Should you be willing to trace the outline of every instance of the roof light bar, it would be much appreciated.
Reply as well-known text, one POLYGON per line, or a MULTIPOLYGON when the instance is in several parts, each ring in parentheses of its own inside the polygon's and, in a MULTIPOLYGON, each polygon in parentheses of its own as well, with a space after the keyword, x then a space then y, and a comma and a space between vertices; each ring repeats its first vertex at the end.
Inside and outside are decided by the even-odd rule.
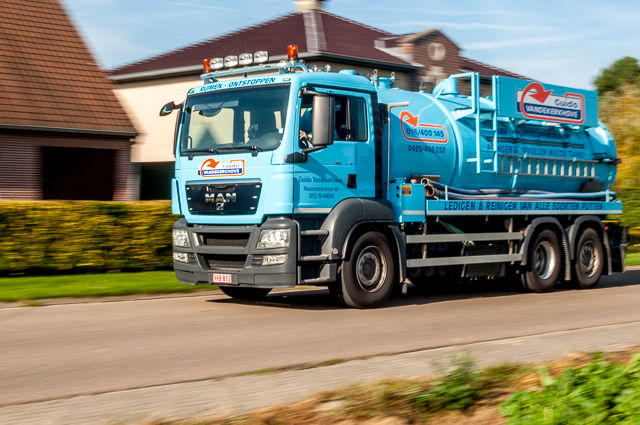
POLYGON ((224 67, 229 68, 230 68, 234 67, 238 65, 238 56, 236 55, 229 55, 224 58, 224 67))
POLYGON ((265 63, 269 60, 269 55, 267 51, 256 51, 253 55, 253 59, 254 63, 265 63))
POLYGON ((224 66, 224 58, 219 57, 217 58, 212 58, 210 62, 210 65, 213 70, 218 70, 223 68, 224 66))
MULTIPOLYGON (((209 58, 203 59, 203 67, 204 73, 208 73, 226 68, 233 68, 239 65, 242 66, 246 66, 254 64, 262 64, 268 62, 269 58, 269 55, 267 51, 257 51, 253 53, 243 53, 239 55, 229 55, 225 57, 209 58)), ((295 51, 297 52, 297 46, 295 51)))
POLYGON ((243 53, 238 56, 238 59, 239 65, 243 66, 250 65, 253 63, 253 54, 249 53, 243 53))

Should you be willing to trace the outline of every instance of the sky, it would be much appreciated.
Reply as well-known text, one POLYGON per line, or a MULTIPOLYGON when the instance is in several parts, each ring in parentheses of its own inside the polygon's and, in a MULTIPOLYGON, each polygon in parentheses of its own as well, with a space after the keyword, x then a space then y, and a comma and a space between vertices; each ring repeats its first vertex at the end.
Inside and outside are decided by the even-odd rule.
MULTIPOLYGON (((412 33, 436 26, 460 47, 464 56, 547 83, 593 90, 593 81, 602 69, 624 56, 640 57, 640 0, 539 0, 535 1, 497 0, 404 0, 400 3, 369 0, 328 0, 323 7, 329 12, 396 34, 412 33)), ((100 65, 109 69, 167 52, 288 14, 295 10, 293 0, 62 0, 100 65)))

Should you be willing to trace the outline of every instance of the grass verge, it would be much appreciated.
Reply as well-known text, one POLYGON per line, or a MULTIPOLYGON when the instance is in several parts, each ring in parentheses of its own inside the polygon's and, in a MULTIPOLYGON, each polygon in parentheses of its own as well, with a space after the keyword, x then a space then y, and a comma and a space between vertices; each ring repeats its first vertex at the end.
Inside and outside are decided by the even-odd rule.
POLYGON ((22 277, 0 277, 0 301, 6 302, 21 301, 29 301, 50 298, 71 297, 116 296, 136 294, 191 292, 216 288, 211 286, 194 286, 182 284, 178 282, 173 271, 152 271, 148 272, 126 273, 112 273, 73 275, 38 276, 22 277))
POLYGON ((640 346, 620 352, 594 355, 580 354, 569 356, 546 365, 507 365, 485 369, 475 369, 469 357, 455 359, 449 371, 436 380, 420 379, 397 379, 350 387, 319 394, 288 406, 276 406, 246 415, 233 418, 151 422, 155 425, 351 425, 359 424, 383 425, 436 424, 441 425, 552 424, 581 425, 585 423, 612 424, 640 424, 640 346))
MULTIPOLYGON (((44 276, 12 277, 0 277, 0 302, 29 301, 51 298, 132 295, 132 294, 173 293, 187 293, 196 291, 217 289, 217 286, 202 285, 198 286, 185 285, 178 282, 173 271, 152 271, 148 272, 84 274, 44 276)), ((627 266, 640 265, 640 252, 627 253, 626 262, 627 266)))

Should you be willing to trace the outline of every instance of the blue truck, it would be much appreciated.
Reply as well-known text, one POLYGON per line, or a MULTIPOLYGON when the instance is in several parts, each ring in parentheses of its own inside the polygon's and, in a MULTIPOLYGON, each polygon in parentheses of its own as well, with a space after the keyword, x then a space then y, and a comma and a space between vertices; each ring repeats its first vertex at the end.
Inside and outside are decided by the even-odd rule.
POLYGON ((271 289, 309 285, 326 286, 339 301, 349 307, 364 308, 382 305, 394 289, 406 289, 406 284, 427 285, 437 281, 515 279, 532 292, 550 291, 562 280, 582 288, 594 287, 602 275, 623 271, 627 242, 627 228, 606 216, 620 214, 623 207, 612 190, 619 161, 612 135, 598 119, 597 93, 500 76, 491 77, 491 96, 480 97, 480 76, 474 72, 452 75, 436 86, 432 93, 393 88, 393 76, 363 76, 349 70, 334 72, 298 61, 296 46, 288 46, 289 59, 270 65, 267 51, 204 60, 203 85, 190 89, 183 104, 168 103, 160 111, 161 116, 178 110, 175 134, 175 177, 172 182, 172 212, 181 216, 173 228, 173 262, 178 281, 189 284, 216 284, 231 298, 263 298, 271 289))

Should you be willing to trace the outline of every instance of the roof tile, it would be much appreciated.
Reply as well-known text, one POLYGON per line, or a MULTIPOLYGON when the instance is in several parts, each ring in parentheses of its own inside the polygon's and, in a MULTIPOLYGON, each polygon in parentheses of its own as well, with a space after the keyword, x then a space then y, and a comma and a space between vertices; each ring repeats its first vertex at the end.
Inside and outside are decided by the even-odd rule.
POLYGON ((100 131, 122 132, 135 134, 136 130, 112 91, 113 87, 103 71, 98 66, 58 0, 1 0, 0 6, 0 88, 4 101, 0 109, 0 125, 33 126, 100 131))
POLYGON ((265 50, 273 56, 286 55, 286 45, 297 44, 299 53, 326 53, 379 61, 402 65, 412 65, 402 59, 384 52, 375 47, 375 40, 392 34, 323 11, 309 11, 305 12, 295 12, 261 24, 246 28, 157 56, 123 66, 111 71, 112 76, 132 74, 199 65, 205 57, 222 57, 228 55, 265 50))

